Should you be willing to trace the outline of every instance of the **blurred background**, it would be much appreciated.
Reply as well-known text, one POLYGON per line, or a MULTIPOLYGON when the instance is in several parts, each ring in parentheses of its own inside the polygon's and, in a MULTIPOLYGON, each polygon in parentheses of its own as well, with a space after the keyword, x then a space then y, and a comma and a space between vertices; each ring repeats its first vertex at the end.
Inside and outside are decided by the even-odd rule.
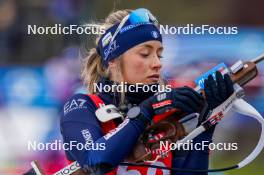
MULTIPOLYGON (((230 66, 239 59, 246 60, 253 58, 264 52, 264 15, 263 11, 264 1, 253 0, 249 1, 229 0, 216 1, 208 0, 193 1, 173 0, 155 1, 145 0, 139 1, 67 0, 0 0, 0 175, 10 175, 21 174, 30 168, 30 161, 38 159, 48 175, 65 166, 64 152, 60 151, 28 151, 28 141, 52 142, 57 139, 61 139, 59 125, 60 111, 65 100, 82 88, 79 76, 80 72, 80 59, 85 55, 84 51, 94 46, 95 35, 27 35, 27 25, 53 26, 55 24, 67 25, 100 22, 111 12, 118 9, 135 9, 141 7, 147 8, 157 17, 161 24, 173 26, 184 26, 188 24, 200 25, 207 24, 214 26, 238 26, 238 35, 163 35, 165 48, 163 62, 163 74, 173 85, 178 86, 186 85, 193 86, 193 80, 202 73, 222 62, 230 66)), ((238 151, 212 151, 210 168, 218 168, 236 164, 252 151, 258 141, 260 130, 259 125, 252 119, 234 113, 225 119, 218 125, 215 136, 215 142, 238 142, 238 151)), ((259 67, 259 76, 245 87, 246 91, 246 100, 254 106, 264 115, 263 103, 264 99, 264 64, 262 63, 259 67)), ((263 152, 255 161, 243 169, 214 174, 246 175, 250 174, 259 175, 263 174, 264 169, 263 165, 264 157, 263 152)))

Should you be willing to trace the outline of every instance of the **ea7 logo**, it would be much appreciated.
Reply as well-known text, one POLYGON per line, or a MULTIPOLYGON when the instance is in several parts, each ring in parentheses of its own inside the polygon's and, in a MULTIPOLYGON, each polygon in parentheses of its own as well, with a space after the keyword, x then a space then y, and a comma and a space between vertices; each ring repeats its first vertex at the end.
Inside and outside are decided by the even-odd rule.
POLYGON ((78 99, 72 99, 72 100, 65 103, 64 108, 64 115, 69 112, 75 109, 87 108, 84 106, 84 105, 86 101, 86 100, 80 98, 78 99))
POLYGON ((157 100, 160 101, 164 100, 166 97, 166 93, 162 93, 157 96, 157 100))

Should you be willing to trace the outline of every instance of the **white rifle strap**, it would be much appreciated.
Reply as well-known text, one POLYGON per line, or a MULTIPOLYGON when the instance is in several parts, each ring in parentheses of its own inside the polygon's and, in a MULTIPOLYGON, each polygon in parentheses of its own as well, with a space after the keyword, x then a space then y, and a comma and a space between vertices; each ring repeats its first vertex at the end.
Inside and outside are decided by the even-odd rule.
MULTIPOLYGON (((243 160, 239 163, 237 164, 238 168, 241 168, 245 166, 254 160, 261 152, 264 146, 264 120, 263 118, 257 110, 252 106, 242 99, 237 97, 242 96, 237 94, 241 92, 238 88, 226 101, 219 106, 213 110, 210 116, 205 122, 209 122, 214 125, 215 124, 221 120, 226 113, 230 111, 231 108, 234 108, 235 111, 239 113, 247 116, 252 117, 258 121, 261 124, 262 128, 261 135, 258 143, 254 150, 243 160)), ((206 130, 206 128, 202 125, 201 125, 195 129, 182 139, 177 141, 175 146, 176 148, 184 143, 188 143, 188 142, 196 137, 206 130)), ((157 156, 155 160, 153 161, 145 161, 152 163, 158 160, 161 156, 157 156)), ((171 151, 169 150, 164 153, 171 151)))
MULTIPOLYGON (((214 124, 222 119, 223 116, 229 111, 232 106, 233 103, 237 97, 236 96, 236 92, 234 92, 228 99, 219 106, 213 110, 209 117, 206 121, 214 124)), ((202 125, 201 125, 195 129, 182 139, 177 141, 175 147, 173 148, 179 148, 177 147, 183 144, 183 143, 187 143, 191 140, 192 140, 206 130, 206 128, 202 125)), ((158 160, 161 156, 157 156, 155 160, 154 161, 158 160)), ((164 153, 171 151, 169 150, 164 153)), ((154 162, 152 161, 146 161, 149 162, 154 162)))
POLYGON ((264 146, 264 120, 260 113, 251 105, 244 100, 242 99, 237 99, 234 104, 233 107, 234 110, 239 113, 253 118, 257 120, 260 123, 261 127, 262 125, 260 138, 257 145, 253 151, 242 161, 238 164, 239 168, 241 168, 245 166, 254 160, 261 152, 264 146))

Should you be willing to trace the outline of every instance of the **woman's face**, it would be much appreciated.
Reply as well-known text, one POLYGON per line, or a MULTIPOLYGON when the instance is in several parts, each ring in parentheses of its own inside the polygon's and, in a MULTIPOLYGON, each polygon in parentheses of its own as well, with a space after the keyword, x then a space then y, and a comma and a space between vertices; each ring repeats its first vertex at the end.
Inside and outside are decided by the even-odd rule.
POLYGON ((124 53, 122 59, 123 59, 123 63, 122 67, 123 71, 123 75, 124 81, 130 84, 134 84, 138 83, 149 84, 157 83, 159 81, 160 75, 160 71, 162 66, 161 62, 162 52, 163 50, 162 43, 158 41, 149 41, 138 45, 130 49, 124 53))

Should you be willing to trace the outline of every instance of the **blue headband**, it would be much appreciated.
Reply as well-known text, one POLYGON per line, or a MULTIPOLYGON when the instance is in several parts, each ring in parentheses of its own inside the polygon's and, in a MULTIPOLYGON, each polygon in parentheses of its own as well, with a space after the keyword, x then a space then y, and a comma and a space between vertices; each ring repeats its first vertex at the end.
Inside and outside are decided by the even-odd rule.
POLYGON ((155 23, 148 22, 133 24, 129 24, 129 22, 126 22, 122 28, 120 30, 114 39, 110 44, 110 42, 117 29, 119 25, 120 24, 117 24, 108 29, 105 33, 100 39, 98 43, 97 52, 99 53, 103 60, 103 64, 107 67, 108 66, 108 62, 118 57, 125 52, 131 48, 141 43, 149 41, 154 40, 162 42, 162 37, 158 29, 154 24, 155 23), (111 44, 110 46, 108 45, 111 44))

